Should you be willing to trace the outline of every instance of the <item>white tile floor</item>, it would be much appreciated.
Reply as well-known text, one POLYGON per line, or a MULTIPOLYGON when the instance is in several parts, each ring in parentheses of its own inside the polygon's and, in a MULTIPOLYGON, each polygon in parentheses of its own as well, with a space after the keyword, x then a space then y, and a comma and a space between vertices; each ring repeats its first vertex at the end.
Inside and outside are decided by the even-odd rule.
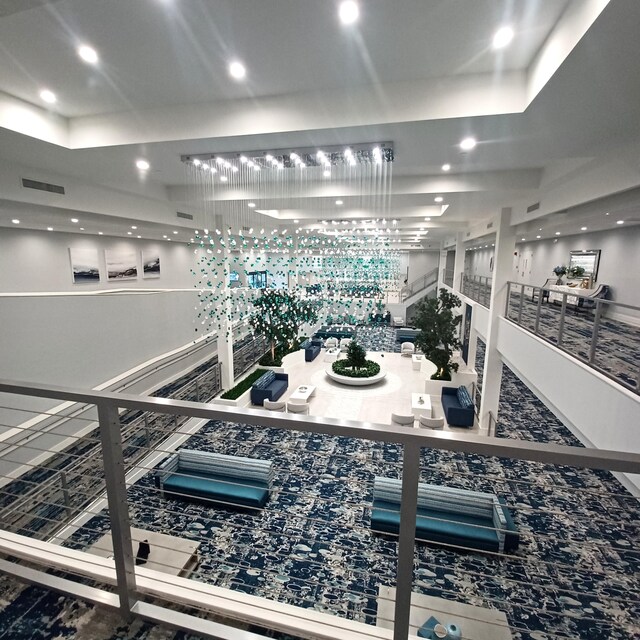
MULTIPOLYGON (((340 385, 329 379, 324 370, 332 365, 325 361, 325 349, 311 362, 304 362, 304 349, 285 356, 282 367, 289 376, 289 385, 287 391, 280 399, 286 401, 299 385, 314 385, 316 389, 315 393, 310 399, 310 415, 363 421, 389 425, 392 413, 411 415, 411 392, 424 392, 426 374, 412 369, 412 359, 396 353, 368 352, 367 358, 379 363, 388 374, 382 382, 370 387, 351 387, 340 385)), ((443 415, 440 397, 431 395, 434 416, 438 417, 443 415)), ((481 433, 477 424, 471 429, 448 427, 445 423, 445 431, 472 433, 481 433)), ((416 419, 414 426, 419 424, 416 419)))

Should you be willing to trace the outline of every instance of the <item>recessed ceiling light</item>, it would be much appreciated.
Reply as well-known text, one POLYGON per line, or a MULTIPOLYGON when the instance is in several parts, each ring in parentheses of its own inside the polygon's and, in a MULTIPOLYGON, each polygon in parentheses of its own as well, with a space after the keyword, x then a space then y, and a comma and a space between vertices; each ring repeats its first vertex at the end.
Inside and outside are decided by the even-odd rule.
POLYGON ((90 64, 94 64, 98 62, 98 54, 91 46, 83 45, 78 48, 77 52, 80 58, 84 61, 90 64))
POLYGON ((53 231, 53 227, 47 227, 47 231, 53 231))
POLYGON ((253 202, 249 202, 248 205, 249 208, 255 208, 256 204, 253 202))
POLYGON ((472 137, 467 137, 460 142, 460 148, 465 151, 467 151, 471 150, 475 148, 477 144, 477 141, 472 137))
POLYGON ((130 231, 127 232, 128 235, 132 235, 132 232, 130 231))
POLYGON ((442 196, 438 196, 434 198, 435 203, 436 202, 439 203, 443 202, 443 198, 442 196))
POLYGON ((167 235, 163 235, 163 239, 167 239, 169 237, 167 235))
POLYGON ((136 162, 136 167, 140 170, 145 171, 149 169, 150 168, 150 164, 146 160, 142 159, 138 159, 136 162))
POLYGON ((98 234, 99 235, 103 235, 103 232, 99 231, 98 234))
POLYGON ((449 164, 445 164, 443 165, 442 166, 442 170, 446 172, 451 170, 451 165, 449 164))
POLYGON ((86 229, 84 227, 80 227, 80 230, 84 231, 86 229))
POLYGON ((48 104, 53 104, 57 102, 57 98, 55 94, 51 91, 47 89, 42 89, 39 94, 41 99, 45 102, 50 103, 48 104))
POLYGON ((359 14, 359 9, 357 3, 353 0, 345 0, 340 4, 339 9, 339 17, 342 23, 346 25, 352 24, 358 20, 359 14))
POLYGON ((140 239, 141 237, 141 235, 137 235, 137 238, 140 239))
POLYGON ((584 225, 582 228, 581 226, 581 231, 586 231, 587 229, 586 225, 585 227, 584 225))
POLYGON ((12 223, 15 224, 20 224, 20 220, 18 219, 12 219, 12 223))
POLYGON ((299 223, 299 220, 298 219, 294 219, 294 223, 297 223, 295 224, 299 223))
POLYGON ((514 35, 513 29, 509 26, 504 26, 499 29, 495 33, 493 38, 492 45, 494 49, 501 49, 509 45, 513 39, 514 35))
POLYGON ((561 232, 555 232, 556 237, 557 236, 561 235, 561 232))
POLYGON ((521 237, 521 241, 525 241, 527 239, 523 237, 522 239, 521 237))
POLYGON ((246 75, 246 70, 244 66, 240 61, 234 61, 229 64, 228 70, 230 75, 234 78, 239 80, 244 78, 246 75))
POLYGON ((542 237, 539 235, 537 235, 536 238, 539 239, 542 237))
POLYGON ((431 221, 431 218, 429 217, 425 217, 424 220, 427 221, 431 221))
POLYGON ((173 233, 175 235, 179 234, 178 233, 178 231, 174 230, 173 233))
POLYGON ((131 229, 136 230, 137 228, 137 226, 133 225, 132 224, 131 229))
POLYGON ((608 212, 606 212, 605 215, 608 216, 611 214, 608 212))
POLYGON ((339 206, 344 204, 342 200, 337 200, 336 199, 335 204, 339 206))
POLYGON ((327 169, 326 168, 323 172, 323 176, 326 178, 330 177, 331 175, 331 171, 327 169))
POLYGON ((227 182, 228 180, 227 176, 222 175, 223 176, 220 176, 221 183, 222 182, 227 182))
POLYGON ((620 225, 624 224, 625 221, 623 220, 619 220, 618 219, 617 224, 620 225))
POLYGON ((70 219, 72 223, 77 223, 80 221, 76 218, 72 218, 70 219))

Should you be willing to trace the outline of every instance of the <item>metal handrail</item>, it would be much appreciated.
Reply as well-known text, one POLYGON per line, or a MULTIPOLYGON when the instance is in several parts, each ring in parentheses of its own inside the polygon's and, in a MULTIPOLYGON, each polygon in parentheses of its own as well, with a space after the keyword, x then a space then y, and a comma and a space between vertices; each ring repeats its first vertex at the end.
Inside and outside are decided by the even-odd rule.
MULTIPOLYGON (((144 591, 144 575, 137 575, 133 556, 121 433, 118 410, 122 408, 176 416, 243 423, 282 430, 352 437, 375 442, 399 443, 402 448, 402 504, 398 542, 395 612, 395 637, 407 637, 413 581, 415 534, 418 483, 420 476, 420 453, 423 446, 448 451, 533 461, 549 464, 564 465, 640 474, 640 454, 511 439, 502 439, 477 435, 412 429, 387 425, 281 413, 225 406, 101 391, 97 392, 0 379, 0 392, 25 396, 87 403, 97 405, 104 464, 104 474, 112 536, 117 600, 112 606, 117 606, 124 615, 134 614, 139 603, 138 590, 144 591)), ((66 569, 62 559, 57 565, 49 556, 61 547, 40 543, 43 551, 42 555, 30 554, 32 562, 47 568, 55 567, 66 569)), ((182 586, 182 602, 188 604, 200 602, 202 597, 197 583, 182 586)), ((29 537, 11 534, 12 544, 33 544, 29 537)), ((39 572, 32 581, 49 587, 48 574, 39 572)), ((157 584, 157 595, 171 600, 170 589, 157 584)), ((81 573, 87 562, 78 554, 75 567, 81 573)), ((87 560, 95 557, 86 553, 87 560)), ((97 594, 103 591, 92 587, 97 594)))
POLYGON ((637 369, 635 373, 635 386, 609 372, 598 365, 596 359, 602 320, 605 311, 614 307, 640 312, 640 307, 601 298, 595 298, 583 293, 578 289, 570 291, 558 291, 552 287, 539 287, 508 280, 505 311, 505 318, 553 345, 573 358, 583 363, 636 394, 640 394, 640 365, 636 365, 637 369), (583 358, 574 350, 565 347, 563 343, 566 333, 565 329, 567 309, 569 303, 578 310, 581 306, 568 301, 570 297, 588 301, 593 304, 594 313, 588 358, 583 358), (555 343, 540 332, 542 306, 543 300, 548 298, 550 292, 561 297, 561 306, 555 343), (530 289, 532 303, 537 298, 536 312, 533 330, 522 322, 522 314, 524 306, 526 289, 530 289), (513 295, 518 296, 518 312, 516 318, 512 317, 510 310, 513 295))
POLYGON ((463 273, 461 275, 460 290, 462 294, 479 303, 488 308, 490 307, 491 292, 492 286, 492 277, 473 275, 463 273))
POLYGON ((424 275, 417 278, 401 289, 405 292, 403 295, 403 301, 421 291, 428 288, 437 282, 439 269, 440 268, 436 267, 424 275))

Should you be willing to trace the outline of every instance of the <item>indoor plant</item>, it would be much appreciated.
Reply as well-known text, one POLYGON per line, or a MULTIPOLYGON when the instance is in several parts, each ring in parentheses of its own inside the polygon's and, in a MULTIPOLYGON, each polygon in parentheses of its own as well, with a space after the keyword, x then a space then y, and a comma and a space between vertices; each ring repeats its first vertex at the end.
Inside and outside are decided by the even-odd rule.
POLYGON ((415 341, 416 346, 420 348, 426 357, 437 366, 437 372, 430 378, 436 380, 451 380, 451 372, 458 372, 458 364, 452 361, 453 352, 462 346, 458 336, 462 316, 453 314, 453 310, 461 305, 460 299, 442 287, 438 297, 423 300, 418 305, 414 320, 414 326, 421 330, 415 341))

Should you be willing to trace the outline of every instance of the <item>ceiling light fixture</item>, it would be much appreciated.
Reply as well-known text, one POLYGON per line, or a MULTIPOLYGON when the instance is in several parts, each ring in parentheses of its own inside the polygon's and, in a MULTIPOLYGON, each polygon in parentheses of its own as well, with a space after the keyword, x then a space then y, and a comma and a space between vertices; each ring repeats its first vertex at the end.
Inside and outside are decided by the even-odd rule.
POLYGON ((536 238, 539 239, 542 237, 539 235, 537 235, 536 238))
POLYGON ((96 64, 98 61, 98 55, 96 51, 91 47, 86 45, 81 45, 77 50, 79 57, 84 61, 90 64, 96 64))
POLYGON ((220 175, 220 181, 223 182, 227 182, 228 180, 227 176, 222 175, 221 177, 220 175))
POLYGON ((493 49, 501 49, 506 47, 510 44, 514 37, 514 31, 512 27, 508 26, 504 26, 497 30, 493 37, 492 43, 493 49))
POLYGON ((18 219, 12 219, 12 223, 15 224, 20 224, 20 220, 18 219))
POLYGON ((103 232, 99 231, 98 234, 99 235, 103 235, 103 232))
POLYGON ((556 237, 557 236, 561 235, 561 232, 555 232, 556 237))
POLYGON ((615 223, 619 225, 625 224, 624 223, 625 221, 623 220, 619 220, 615 223))
POLYGON ((47 227, 47 231, 53 231, 53 227, 47 227))
POLYGON ((442 166, 442 171, 449 172, 451 168, 451 165, 449 164, 445 164, 443 165, 442 166))
POLYGON ((337 200, 336 199, 335 204, 339 206, 343 205, 343 201, 341 200, 337 200))
POLYGON ((237 61, 232 61, 229 65, 228 69, 230 76, 235 79, 239 80, 243 79, 246 75, 246 70, 244 66, 241 62, 237 61))
POLYGON ((55 94, 51 91, 47 89, 42 89, 39 94, 41 99, 45 102, 49 104, 54 104, 57 102, 57 98, 55 94))
POLYGON ((584 225, 582 228, 581 226, 581 231, 586 231, 587 229, 586 225, 585 227, 584 225))
POLYGON ((77 223, 80 221, 76 218, 72 218, 70 219, 72 223, 77 223))
POLYGON ((436 203, 440 203, 443 202, 443 197, 439 196, 438 196, 434 198, 434 200, 436 203))
POLYGON ((175 235, 179 234, 178 233, 178 231, 174 230, 173 233, 175 235))
POLYGON ((327 169, 326 168, 323 172, 323 176, 326 178, 330 177, 331 175, 331 171, 327 169))
POLYGON ((146 160, 142 159, 138 159, 136 162, 136 166, 139 170, 144 171, 148 170, 150 168, 150 164, 146 160))
POLYGON ((132 230, 136 230, 137 228, 137 226, 133 225, 131 227, 132 230))
POLYGON ((429 221, 431 221, 431 218, 429 217, 425 217, 424 220, 428 222, 429 221))
POLYGON ((476 147, 477 143, 477 141, 472 137, 467 137, 460 142, 460 148, 464 151, 468 151, 472 150, 476 147))
POLYGON ((349 25, 354 23, 358 20, 359 16, 359 8, 357 4, 354 0, 345 0, 340 4, 339 9, 339 17, 341 22, 345 25, 349 25))
POLYGON ((255 208, 256 204, 253 202, 249 202, 248 205, 249 208, 255 208))

